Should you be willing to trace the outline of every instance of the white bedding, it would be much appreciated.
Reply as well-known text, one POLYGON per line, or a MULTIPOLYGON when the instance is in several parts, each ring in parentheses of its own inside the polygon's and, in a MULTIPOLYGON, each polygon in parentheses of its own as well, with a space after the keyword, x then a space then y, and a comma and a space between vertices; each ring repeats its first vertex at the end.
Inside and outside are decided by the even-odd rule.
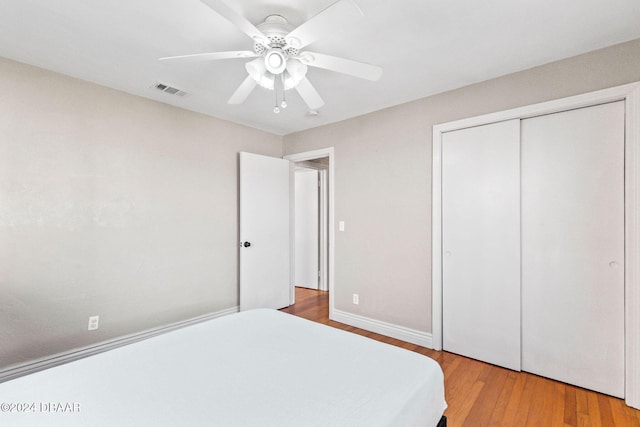
POLYGON ((0 426, 265 426, 436 426, 445 408, 443 374, 438 364, 425 356, 277 311, 259 309, 219 318, 0 384, 0 403, 4 403, 0 418, 0 426), (27 412, 17 412, 17 404, 28 405, 27 412))

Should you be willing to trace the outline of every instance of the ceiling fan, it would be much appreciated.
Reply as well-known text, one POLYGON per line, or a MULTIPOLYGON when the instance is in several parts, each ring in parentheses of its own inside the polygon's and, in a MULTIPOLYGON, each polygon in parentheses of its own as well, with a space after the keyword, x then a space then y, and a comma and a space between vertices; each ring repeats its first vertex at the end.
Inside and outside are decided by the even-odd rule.
POLYGON ((318 93, 306 77, 308 67, 317 67, 373 81, 379 80, 382 73, 382 67, 305 50, 304 48, 321 37, 323 31, 345 23, 347 18, 363 15, 358 6, 351 0, 338 0, 297 28, 292 27, 282 15, 270 15, 261 23, 255 26, 229 6, 224 0, 200 0, 206 5, 236 26, 254 41, 253 50, 216 52, 175 56, 160 58, 161 61, 182 61, 187 62, 255 58, 245 64, 248 76, 228 100, 228 104, 242 104, 258 85, 270 90, 274 90, 276 95, 275 114, 287 106, 285 92, 290 89, 295 88, 310 110, 314 111, 323 106, 324 102, 318 93))

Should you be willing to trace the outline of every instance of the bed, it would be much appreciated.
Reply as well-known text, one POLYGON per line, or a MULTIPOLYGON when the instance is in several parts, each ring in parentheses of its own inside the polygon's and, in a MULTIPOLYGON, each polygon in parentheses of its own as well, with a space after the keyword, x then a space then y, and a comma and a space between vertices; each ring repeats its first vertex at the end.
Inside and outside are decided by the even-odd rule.
POLYGON ((214 319, 0 384, 0 425, 23 426, 305 426, 436 426, 446 424, 443 375, 438 363, 425 356, 274 310, 258 309, 214 319))

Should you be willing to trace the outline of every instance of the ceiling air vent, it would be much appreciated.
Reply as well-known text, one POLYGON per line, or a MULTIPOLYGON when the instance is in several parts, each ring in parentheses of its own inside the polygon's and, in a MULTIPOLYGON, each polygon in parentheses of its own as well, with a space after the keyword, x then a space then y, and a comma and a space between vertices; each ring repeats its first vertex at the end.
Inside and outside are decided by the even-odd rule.
POLYGON ((158 90, 168 94, 182 97, 183 96, 187 95, 187 93, 186 92, 171 86, 161 83, 156 83, 153 87, 158 90))

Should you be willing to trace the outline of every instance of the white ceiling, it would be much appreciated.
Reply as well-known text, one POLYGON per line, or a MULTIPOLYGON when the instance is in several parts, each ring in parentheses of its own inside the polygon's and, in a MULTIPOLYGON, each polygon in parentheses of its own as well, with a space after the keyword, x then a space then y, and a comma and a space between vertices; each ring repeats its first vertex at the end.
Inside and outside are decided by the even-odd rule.
MULTIPOLYGON (((281 135, 334 122, 632 39, 640 38, 640 0, 354 0, 366 16, 353 21, 352 25, 327 28, 325 37, 307 47, 314 51, 379 65, 385 70, 377 83, 311 67, 306 75, 326 102, 316 117, 306 116, 307 108, 295 91, 287 91, 288 108, 278 115, 273 113, 274 93, 258 87, 242 105, 228 105, 227 100, 246 76, 243 59, 195 63, 169 63, 157 61, 159 57, 207 52, 252 49, 253 41, 198 0, 0 0, 0 55, 113 88, 281 135), (151 87, 157 82, 165 83, 190 93, 182 98, 162 93, 151 87)), ((228 4, 255 25, 271 14, 281 14, 296 27, 331 4, 335 0, 228 0, 228 4)))

